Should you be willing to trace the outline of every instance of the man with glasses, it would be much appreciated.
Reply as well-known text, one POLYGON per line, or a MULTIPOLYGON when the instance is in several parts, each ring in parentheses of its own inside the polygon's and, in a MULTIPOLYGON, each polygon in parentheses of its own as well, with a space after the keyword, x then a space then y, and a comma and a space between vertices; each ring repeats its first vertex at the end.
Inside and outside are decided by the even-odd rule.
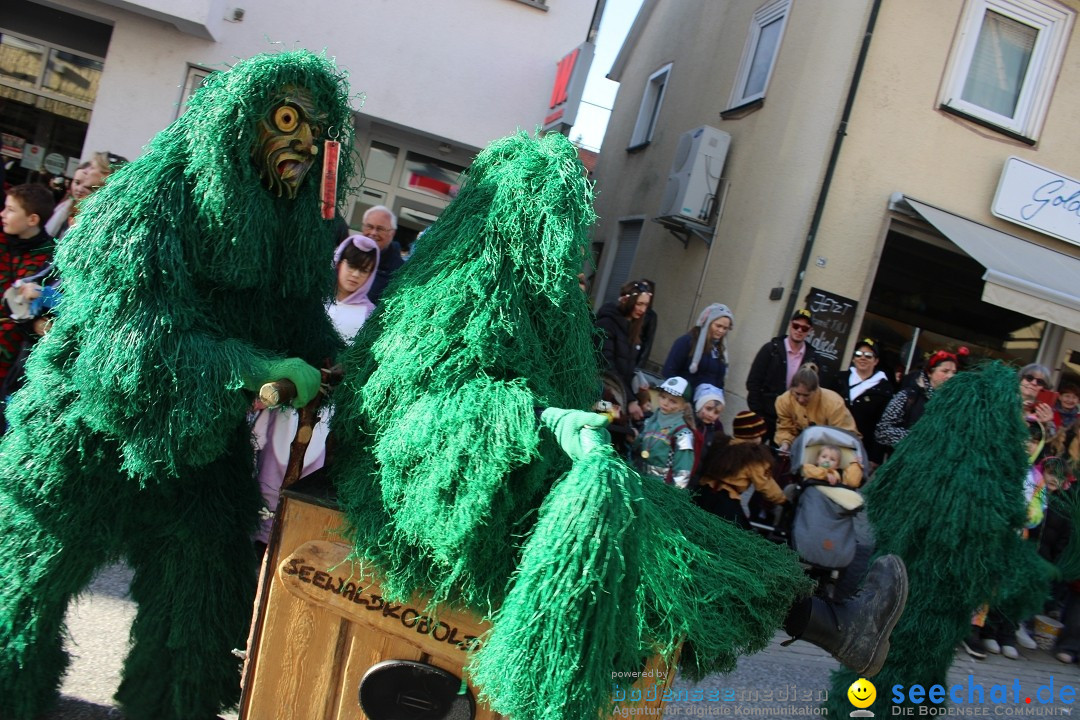
POLYGON ((394 239, 397 227, 397 216, 386 206, 378 205, 370 208, 363 215, 362 233, 376 241, 380 252, 380 260, 374 281, 368 292, 368 298, 376 304, 394 272, 404 264, 400 246, 394 239))
POLYGON ((751 366, 746 382, 748 404, 750 409, 764 419, 768 428, 767 437, 772 438, 776 430, 777 418, 775 404, 776 398, 787 391, 796 372, 802 365, 813 362, 820 367, 821 363, 813 347, 806 341, 812 329, 812 313, 806 309, 797 309, 790 318, 789 333, 772 339, 759 350, 751 366))

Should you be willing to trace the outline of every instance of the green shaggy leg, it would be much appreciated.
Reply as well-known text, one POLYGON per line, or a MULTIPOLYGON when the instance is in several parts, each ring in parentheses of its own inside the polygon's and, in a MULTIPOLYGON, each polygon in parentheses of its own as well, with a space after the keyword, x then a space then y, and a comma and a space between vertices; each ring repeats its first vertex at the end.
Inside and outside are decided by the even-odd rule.
POLYGON ((195 471, 167 491, 158 490, 139 499, 140 526, 131 533, 125 551, 135 572, 130 591, 139 608, 131 631, 132 648, 126 660, 116 699, 130 720, 198 720, 215 717, 219 710, 237 704, 240 692, 240 661, 231 652, 245 645, 256 586, 256 557, 249 539, 256 526, 262 500, 252 474, 250 449, 245 433, 238 451, 195 471))
POLYGON ((68 655, 63 649, 64 616, 70 599, 86 586, 100 563, 103 553, 87 551, 93 539, 89 531, 77 542, 70 542, 47 530, 25 509, 16 507, 7 495, 0 495, 0 649, 0 717, 4 720, 31 720, 55 702, 62 676, 68 664, 68 655))

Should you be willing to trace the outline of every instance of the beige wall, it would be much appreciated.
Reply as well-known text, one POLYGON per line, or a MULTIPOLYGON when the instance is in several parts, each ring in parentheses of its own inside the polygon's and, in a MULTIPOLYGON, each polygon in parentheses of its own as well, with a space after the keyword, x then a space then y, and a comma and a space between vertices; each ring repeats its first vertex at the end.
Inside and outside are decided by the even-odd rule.
POLYGON ((1014 155, 1073 177, 1080 175, 1080 145, 1076 144, 1075 122, 1080 106, 1080 44, 1074 38, 1058 80, 1047 123, 1035 147, 938 110, 937 99, 963 4, 957 0, 907 0, 903 4, 883 2, 855 107, 814 253, 829 258, 824 270, 810 263, 805 284, 825 288, 859 300, 861 310, 865 308, 887 224, 886 207, 890 193, 897 191, 1017 236, 1077 255, 1075 246, 994 217, 989 211, 1005 160, 1014 155))
MULTIPOLYGON (((869 0, 840 0, 824 4, 795 1, 763 107, 737 119, 721 120, 719 113, 727 108, 753 13, 763 3, 742 1, 727 3, 660 0, 626 67, 598 165, 597 240, 615 238, 619 217, 641 214, 654 218, 658 210, 680 133, 707 123, 733 136, 724 172, 731 185, 711 252, 701 240, 692 239, 688 248, 661 226, 646 221, 632 274, 650 277, 659 283, 655 306, 662 319, 651 359, 662 362, 672 342, 689 327, 691 317, 710 302, 724 302, 733 308, 737 326, 730 338, 732 368, 728 383, 729 413, 744 408, 743 383, 754 353, 778 328, 821 182, 869 8, 869 0), (641 152, 625 152, 648 76, 669 61, 674 65, 654 141, 641 152), (769 289, 781 286, 786 290, 782 301, 769 301, 769 289), (824 34, 834 38, 833 42, 819 42, 824 34)), ((609 251, 601 260, 601 276, 612 256, 609 251)))
MULTIPOLYGON (((656 216, 679 133, 706 123, 733 135, 724 175, 732 183, 711 255, 700 240, 692 240, 688 249, 657 224, 647 222, 632 274, 656 279, 660 329, 652 359, 662 361, 671 342, 686 329, 694 310, 717 300, 733 307, 737 323, 732 335, 727 417, 744 407, 744 380, 754 354, 781 324, 872 4, 871 0, 794 1, 764 105, 742 118, 722 121, 717 113, 726 108, 752 14, 766 0, 736 0, 726 3, 658 0, 649 24, 621 65, 620 90, 599 162, 598 241, 614 238, 620 215, 656 216), (675 63, 655 142, 637 154, 625 151, 648 74, 669 61, 675 63), (781 302, 767 300, 770 287, 785 288, 781 302), (697 298, 697 287, 706 263, 704 292, 697 298)), ((1072 177, 1080 177, 1080 145, 1076 141, 1076 118, 1080 116, 1080 42, 1075 28, 1038 144, 1030 146, 937 109, 942 80, 964 3, 960 0, 883 1, 836 171, 799 296, 816 287, 860 301, 856 329, 864 312, 891 217, 887 207, 890 194, 898 191, 1014 235, 1078 256, 1080 248, 991 216, 990 207, 1004 162, 1011 154, 1072 177)), ((1080 11, 1080 0, 1066 0, 1061 4, 1080 11)))

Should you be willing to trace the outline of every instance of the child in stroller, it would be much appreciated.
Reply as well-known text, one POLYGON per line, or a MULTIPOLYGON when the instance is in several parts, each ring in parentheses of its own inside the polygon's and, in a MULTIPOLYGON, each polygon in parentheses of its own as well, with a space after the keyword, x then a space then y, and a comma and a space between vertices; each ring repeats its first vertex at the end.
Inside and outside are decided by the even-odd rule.
POLYGON ((863 508, 863 497, 855 491, 862 483, 866 454, 860 439, 844 429, 826 426, 810 426, 794 440, 790 450, 790 465, 796 470, 795 489, 787 488, 785 492, 789 500, 775 525, 771 527, 760 522, 752 524, 760 531, 789 543, 808 567, 808 573, 819 580, 819 591, 828 595, 843 594, 845 587, 854 583, 869 554, 869 548, 863 547, 861 553, 856 538, 855 517, 863 508), (855 575, 851 583, 845 581, 844 575, 855 575), (854 562, 858 554, 862 561, 854 562))

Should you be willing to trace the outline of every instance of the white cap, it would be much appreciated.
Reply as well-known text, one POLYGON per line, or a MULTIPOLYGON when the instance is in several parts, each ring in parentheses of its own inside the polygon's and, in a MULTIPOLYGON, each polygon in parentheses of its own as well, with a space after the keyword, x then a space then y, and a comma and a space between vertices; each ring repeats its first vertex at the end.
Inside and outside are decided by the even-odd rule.
POLYGON ((688 381, 681 377, 675 376, 665 380, 659 387, 658 390, 674 396, 689 400, 690 398, 690 386, 688 381))

